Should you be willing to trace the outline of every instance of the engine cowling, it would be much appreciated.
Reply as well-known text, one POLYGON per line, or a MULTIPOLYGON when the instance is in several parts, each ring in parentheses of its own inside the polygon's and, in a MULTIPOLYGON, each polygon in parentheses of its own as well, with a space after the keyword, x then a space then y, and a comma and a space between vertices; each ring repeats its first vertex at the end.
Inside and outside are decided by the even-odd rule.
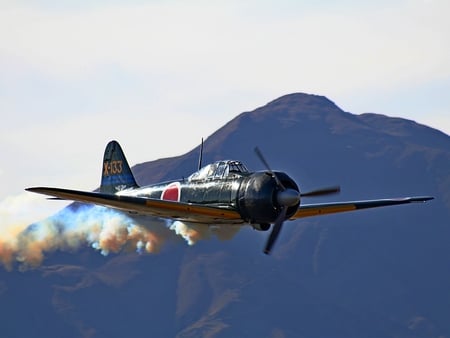
MULTIPOLYGON (((237 204, 242 217, 248 222, 254 225, 255 228, 260 227, 262 231, 267 227, 262 225, 274 223, 282 208, 277 197, 281 190, 272 174, 268 172, 256 172, 246 178, 241 184, 238 194, 238 199, 237 204)), ((299 190, 297 185, 293 179, 283 172, 275 172, 275 174, 286 190, 294 190, 299 194, 299 190)), ((293 205, 289 205, 286 214, 287 219, 296 212, 300 203, 299 197, 298 202, 293 205)))

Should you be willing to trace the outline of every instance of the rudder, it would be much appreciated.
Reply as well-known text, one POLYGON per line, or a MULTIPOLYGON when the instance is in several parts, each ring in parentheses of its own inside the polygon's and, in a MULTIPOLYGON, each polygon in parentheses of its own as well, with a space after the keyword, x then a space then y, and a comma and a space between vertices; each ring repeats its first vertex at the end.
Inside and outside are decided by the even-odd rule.
POLYGON ((116 141, 110 141, 106 147, 103 160, 102 176, 100 190, 101 193, 114 194, 122 190, 130 188, 137 188, 138 186, 123 152, 118 142, 116 141))

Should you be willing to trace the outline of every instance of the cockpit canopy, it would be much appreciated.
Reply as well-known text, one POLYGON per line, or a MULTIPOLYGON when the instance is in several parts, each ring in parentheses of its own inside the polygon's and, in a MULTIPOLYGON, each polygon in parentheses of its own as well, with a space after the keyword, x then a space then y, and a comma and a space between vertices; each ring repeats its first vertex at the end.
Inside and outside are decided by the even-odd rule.
POLYGON ((218 161, 207 165, 202 168, 198 171, 192 174, 188 179, 191 181, 211 179, 219 179, 236 176, 237 175, 244 175, 249 173, 248 169, 240 161, 230 160, 226 160, 224 161, 218 161))

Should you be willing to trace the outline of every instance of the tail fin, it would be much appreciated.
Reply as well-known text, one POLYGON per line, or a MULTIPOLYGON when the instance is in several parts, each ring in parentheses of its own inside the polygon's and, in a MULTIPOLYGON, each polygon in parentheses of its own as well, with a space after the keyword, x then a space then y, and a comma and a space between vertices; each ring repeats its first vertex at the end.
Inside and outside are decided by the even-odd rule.
POLYGON ((123 152, 118 142, 114 141, 110 141, 105 150, 103 162, 102 177, 101 182, 100 193, 113 194, 119 191, 129 188, 138 187, 134 177, 123 152))

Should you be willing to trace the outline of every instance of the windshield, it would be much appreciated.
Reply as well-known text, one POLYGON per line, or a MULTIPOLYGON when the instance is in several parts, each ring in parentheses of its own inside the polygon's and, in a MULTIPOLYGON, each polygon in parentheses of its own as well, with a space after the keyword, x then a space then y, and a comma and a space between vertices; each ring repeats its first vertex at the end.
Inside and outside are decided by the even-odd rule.
POLYGON ((227 160, 229 161, 220 161, 207 165, 191 175, 188 180, 195 180, 216 179, 225 178, 232 174, 237 174, 248 173, 248 169, 241 162, 237 161, 233 161, 227 160))

